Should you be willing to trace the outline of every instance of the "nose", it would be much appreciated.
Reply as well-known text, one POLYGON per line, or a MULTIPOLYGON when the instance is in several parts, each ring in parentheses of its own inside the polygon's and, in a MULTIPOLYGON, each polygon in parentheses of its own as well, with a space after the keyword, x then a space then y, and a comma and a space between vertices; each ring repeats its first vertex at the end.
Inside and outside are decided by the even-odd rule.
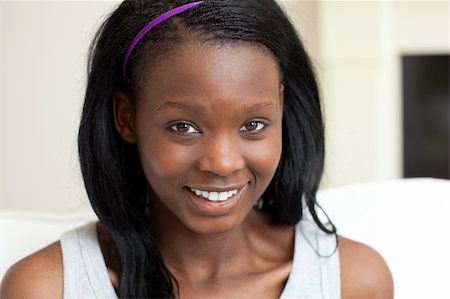
POLYGON ((200 158, 198 161, 198 168, 202 171, 209 172, 222 177, 228 176, 244 168, 245 166, 245 159, 242 152, 242 144, 238 141, 239 137, 223 135, 221 136, 215 136, 209 139, 205 145, 200 158))

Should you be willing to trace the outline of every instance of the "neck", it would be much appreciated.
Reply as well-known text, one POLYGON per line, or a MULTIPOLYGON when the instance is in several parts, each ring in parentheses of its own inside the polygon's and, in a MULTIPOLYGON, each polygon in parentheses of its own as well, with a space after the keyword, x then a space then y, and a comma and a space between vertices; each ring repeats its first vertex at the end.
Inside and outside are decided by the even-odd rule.
POLYGON ((261 224, 261 215, 253 209, 240 225, 228 231, 222 232, 216 232, 205 234, 200 234, 189 229, 174 216, 169 220, 166 216, 164 220, 155 217, 151 217, 155 237, 164 260, 170 271, 177 277, 181 277, 190 281, 204 281, 213 280, 217 278, 232 275, 238 271, 242 272, 247 264, 251 269, 252 257, 257 249, 257 240, 256 236, 261 224))

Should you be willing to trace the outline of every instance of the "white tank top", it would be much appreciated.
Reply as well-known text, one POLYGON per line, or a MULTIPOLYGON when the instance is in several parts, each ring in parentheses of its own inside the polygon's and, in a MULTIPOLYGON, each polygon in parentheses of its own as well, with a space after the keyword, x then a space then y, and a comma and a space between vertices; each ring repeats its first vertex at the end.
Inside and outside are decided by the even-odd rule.
MULTIPOLYGON (((280 299, 336 299, 340 298, 340 286, 339 253, 337 249, 330 257, 336 246, 335 235, 328 235, 321 231, 313 221, 303 220, 296 226, 295 235, 295 241, 293 262, 291 272, 280 299), (322 255, 328 255, 328 257, 320 257, 318 253, 322 255)), ((65 233, 61 236, 61 244, 63 257, 64 277, 64 298, 68 299, 77 298, 118 299, 110 280, 98 240, 95 221, 65 233)))

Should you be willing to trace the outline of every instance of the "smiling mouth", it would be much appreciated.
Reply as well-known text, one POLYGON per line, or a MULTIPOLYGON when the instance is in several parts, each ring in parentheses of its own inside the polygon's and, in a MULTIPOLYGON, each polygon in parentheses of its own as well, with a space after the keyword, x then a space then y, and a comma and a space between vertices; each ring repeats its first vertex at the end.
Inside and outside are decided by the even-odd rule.
POLYGON ((219 202, 226 201, 238 193, 238 189, 233 189, 226 191, 219 192, 213 191, 207 191, 198 189, 191 187, 187 189, 189 189, 191 193, 206 200, 213 202, 219 202))

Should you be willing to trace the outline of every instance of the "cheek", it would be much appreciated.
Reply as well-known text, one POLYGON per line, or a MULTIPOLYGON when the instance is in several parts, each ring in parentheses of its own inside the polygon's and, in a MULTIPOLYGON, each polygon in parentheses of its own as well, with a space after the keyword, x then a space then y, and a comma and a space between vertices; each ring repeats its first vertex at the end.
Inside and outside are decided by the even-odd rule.
POLYGON ((173 182, 174 180, 178 181, 190 168, 192 161, 191 151, 189 147, 177 145, 169 142, 162 138, 154 137, 142 144, 138 144, 139 153, 143 170, 150 184, 151 184, 153 188, 155 183, 164 185, 165 182, 173 182))
POLYGON ((249 145, 246 150, 245 154, 248 165, 248 167, 252 169, 261 176, 264 176, 265 179, 270 181, 276 170, 278 166, 281 156, 282 149, 281 132, 279 135, 277 134, 272 137, 249 145))

